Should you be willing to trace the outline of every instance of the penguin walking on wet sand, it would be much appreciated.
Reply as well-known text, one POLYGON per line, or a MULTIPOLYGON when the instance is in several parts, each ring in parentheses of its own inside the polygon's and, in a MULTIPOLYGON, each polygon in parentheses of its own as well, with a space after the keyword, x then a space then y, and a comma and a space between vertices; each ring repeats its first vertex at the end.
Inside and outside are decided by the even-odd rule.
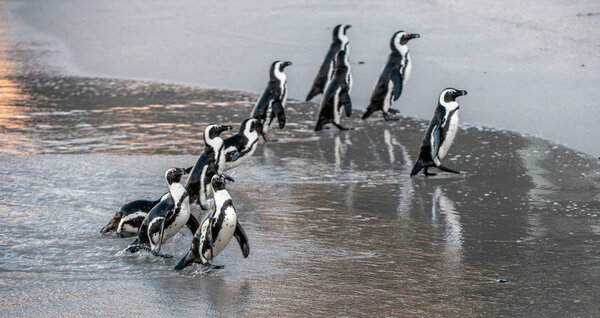
POLYGON ((340 123, 342 115, 342 109, 344 109, 346 117, 350 117, 352 112, 352 106, 350 97, 350 93, 352 88, 352 80, 350 64, 345 50, 341 50, 336 54, 335 63, 335 71, 333 77, 329 83, 322 99, 316 126, 314 130, 318 131, 322 130, 325 124, 331 123, 341 130, 348 130, 348 128, 343 127, 340 123))
POLYGON ((307 96, 306 101, 310 101, 314 97, 322 93, 323 93, 332 77, 335 69, 335 55, 341 50, 345 49, 347 54, 349 53, 349 40, 346 33, 351 26, 347 24, 338 24, 332 31, 333 40, 323 62, 322 63, 313 81, 312 87, 307 96))
POLYGON ((400 96, 403 88, 411 74, 412 67, 412 63, 407 45, 408 41, 412 39, 419 38, 419 34, 402 31, 397 31, 390 40, 391 53, 389 54, 387 62, 382 71, 372 92, 370 99, 370 103, 362 117, 363 121, 376 111, 382 111, 385 121, 394 120, 399 120, 396 118, 390 117, 390 113, 395 114, 399 111, 390 107, 392 102, 397 100, 400 96))
POLYGON ((149 250, 154 254, 158 256, 164 256, 159 254, 162 243, 175 235, 186 224, 191 228, 199 225, 190 212, 189 197, 187 192, 183 186, 179 183, 184 172, 184 169, 178 168, 171 168, 165 172, 165 177, 169 190, 170 195, 166 197, 150 211, 144 220, 138 232, 137 237, 129 246, 128 249, 132 254, 141 249, 149 250))
POLYGON ((276 116, 281 130, 285 127, 286 119, 284 109, 287 99, 287 78, 284 72, 285 67, 292 65, 292 62, 288 61, 274 61, 270 68, 270 79, 264 91, 258 100, 253 110, 251 117, 262 120, 264 124, 258 129, 265 142, 270 141, 277 141, 275 140, 268 140, 266 136, 273 124, 276 116))
POLYGON ((251 157, 257 148, 258 140, 258 130, 263 124, 262 119, 248 118, 241 123, 238 133, 229 137, 224 140, 225 164, 224 170, 228 170, 238 166, 251 157))
POLYGON ((427 172, 429 167, 435 167, 445 172, 458 174, 461 171, 453 170, 442 165, 440 160, 444 158, 451 146, 457 133, 459 122, 459 106, 456 100, 457 97, 467 95, 467 91, 448 88, 442 91, 439 97, 438 104, 433 117, 429 125, 422 141, 417 160, 411 172, 411 177, 417 174, 423 168, 425 176, 432 176, 436 174, 427 172))
POLYGON ((103 228, 100 232, 104 234, 114 231, 120 237, 126 237, 135 235, 149 211, 161 201, 165 199, 170 194, 167 192, 159 199, 154 201, 146 200, 136 200, 128 203, 119 208, 113 215, 111 219, 103 228))
POLYGON ((211 183, 214 193, 215 201, 212 209, 204 219, 201 225, 197 230, 193 238, 190 249, 187 254, 183 257, 175 268, 176 270, 180 270, 193 263, 199 263, 205 266, 220 253, 229 243, 234 236, 241 247, 244 258, 248 257, 250 250, 248 239, 245 232, 238 221, 235 208, 228 192, 225 188, 226 182, 225 177, 221 175, 216 175, 212 177, 211 183))
POLYGON ((211 177, 215 174, 224 172, 225 166, 224 140, 219 136, 222 132, 233 129, 227 125, 222 125, 212 124, 207 126, 203 137, 205 145, 205 149, 194 166, 190 170, 188 167, 189 175, 185 182, 184 186, 190 198, 190 202, 196 202, 204 210, 208 210, 208 200, 213 192, 210 186, 211 177))

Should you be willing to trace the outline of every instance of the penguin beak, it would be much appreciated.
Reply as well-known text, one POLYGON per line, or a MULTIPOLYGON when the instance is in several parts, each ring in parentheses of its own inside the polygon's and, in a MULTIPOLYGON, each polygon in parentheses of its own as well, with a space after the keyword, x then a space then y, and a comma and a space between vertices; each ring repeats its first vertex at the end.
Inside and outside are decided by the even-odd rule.
POLYGON ((291 61, 286 61, 282 63, 282 67, 284 68, 293 64, 292 63, 291 61))
POLYGON ((180 175, 182 175, 186 174, 186 170, 183 168, 176 168, 176 173, 180 175))
POLYGON ((232 130, 233 128, 232 126, 228 125, 221 125, 219 129, 218 128, 218 133, 222 133, 224 131, 232 130))
POLYGON ((462 96, 467 95, 467 91, 465 90, 457 90, 457 94, 455 95, 460 96, 462 96))
POLYGON ((101 234, 105 234, 109 232, 109 231, 116 230, 116 226, 118 222, 116 221, 114 217, 103 227, 103 228, 100 232, 101 234))
POLYGON ((421 38, 420 37, 420 35, 416 33, 412 33, 409 35, 409 39, 421 38))
POLYGON ((263 120, 258 118, 259 119, 255 119, 255 121, 256 125, 260 126, 263 125, 264 121, 263 123, 263 120))
POLYGON ((350 24, 346 25, 346 30, 351 28, 352 26, 353 25, 348 25, 350 24))

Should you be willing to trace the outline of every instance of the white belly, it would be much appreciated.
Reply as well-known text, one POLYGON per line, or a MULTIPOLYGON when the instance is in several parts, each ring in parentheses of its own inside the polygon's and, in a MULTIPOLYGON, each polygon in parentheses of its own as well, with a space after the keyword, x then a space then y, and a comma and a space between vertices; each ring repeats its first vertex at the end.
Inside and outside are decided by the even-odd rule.
POLYGON ((383 112, 386 114, 391 106, 394 88, 394 85, 392 80, 389 80, 388 83, 387 91, 384 99, 383 108, 383 112))
POLYGON ((408 52, 406 55, 406 66, 404 71, 403 82, 403 86, 405 85, 409 78, 411 74, 412 70, 412 62, 410 58, 410 54, 408 52))
POLYGON ((458 117, 459 110, 455 110, 457 111, 448 119, 448 130, 444 142, 440 146, 438 153, 438 158, 443 159, 446 155, 450 148, 453 142, 457 132, 459 123, 459 115, 458 117))
POLYGON ((333 103, 333 122, 337 124, 340 124, 341 112, 339 108, 340 105, 339 100, 339 94, 341 90, 341 88, 338 88, 335 93, 333 103))
MULTIPOLYGON (((190 214, 189 198, 185 198, 183 202, 180 211, 177 215, 174 222, 169 226, 164 229, 163 237, 162 242, 163 243, 177 234, 181 229, 189 221, 190 214)), ((159 233, 152 233, 152 242, 154 245, 158 244, 159 233)), ((159 218, 155 218, 150 225, 151 227, 154 222, 163 223, 163 218, 161 217, 159 218)))
MULTIPOLYGON (((213 254, 211 258, 211 252, 209 248, 203 255, 205 259, 210 260, 220 254, 227 246, 233 237, 237 223, 237 217, 235 211, 233 207, 229 207, 224 211, 225 217, 220 230, 217 237, 213 237, 213 254)), ((206 232, 208 228, 209 219, 208 219, 203 222, 202 228, 203 234, 201 238, 200 246, 204 246, 204 240, 206 240, 206 232)), ((219 218, 216 216, 215 214, 215 218, 219 218)), ((216 222, 216 219, 212 222, 216 222)))

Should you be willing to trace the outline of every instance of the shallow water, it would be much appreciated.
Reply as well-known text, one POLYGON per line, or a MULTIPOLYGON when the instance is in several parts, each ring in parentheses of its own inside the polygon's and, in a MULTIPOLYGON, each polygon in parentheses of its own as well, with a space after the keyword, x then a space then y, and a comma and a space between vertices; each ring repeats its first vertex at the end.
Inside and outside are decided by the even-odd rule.
POLYGON ((231 173, 237 182, 227 184, 249 239, 252 253, 244 260, 235 240, 214 262, 226 268, 205 272, 197 265, 178 273, 172 269, 188 247, 192 236, 184 230, 164 246, 164 251, 174 255, 174 259, 158 259, 143 253, 133 256, 119 254, 132 241, 98 234, 114 210, 131 199, 155 199, 166 190, 163 174, 168 167, 192 165, 202 150, 202 130, 208 122, 237 124, 250 113, 255 95, 155 83, 116 80, 39 76, 4 76, 0 106, 0 176, 0 215, 5 223, 0 231, 0 316, 109 315, 182 316, 351 315, 405 316, 410 314, 454 316, 475 315, 513 316, 522 315, 598 315, 600 253, 596 247, 600 239, 600 165, 597 159, 551 143, 505 131, 462 127, 446 160, 447 165, 465 172, 460 175, 408 178, 426 123, 406 117, 395 123, 386 123, 378 117, 363 123, 357 113, 345 123, 357 130, 312 132, 317 105, 290 101, 287 108, 289 123, 284 131, 274 130, 279 142, 259 145, 254 157, 231 173))

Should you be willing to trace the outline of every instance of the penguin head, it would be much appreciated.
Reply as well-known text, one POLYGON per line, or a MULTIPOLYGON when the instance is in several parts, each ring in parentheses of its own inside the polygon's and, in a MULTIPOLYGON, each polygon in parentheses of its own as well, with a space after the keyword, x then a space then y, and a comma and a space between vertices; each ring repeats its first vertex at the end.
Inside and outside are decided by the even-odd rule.
POLYGON ((171 185, 171 184, 180 182, 182 176, 185 172, 185 170, 181 168, 171 168, 167 170, 165 174, 165 178, 168 184, 171 185))
POLYGON ((392 37, 390 43, 391 49, 397 51, 401 51, 401 47, 407 44, 409 40, 417 38, 420 38, 420 35, 416 33, 411 33, 404 31, 397 31, 392 37))
POLYGON ((271 80, 278 79, 281 81, 286 79, 284 74, 283 72, 286 67, 292 65, 292 61, 278 61, 280 60, 273 62, 270 68, 270 78, 271 80))
POLYGON ((213 176, 211 180, 211 184, 215 192, 219 190, 224 190, 225 188, 226 183, 226 179, 223 175, 219 174, 217 174, 213 176))
POLYGON ((343 42, 348 42, 348 38, 346 34, 347 30, 352 27, 348 24, 338 24, 340 25, 335 26, 332 33, 334 43, 335 42, 340 42, 345 43, 343 42))
POLYGON ((232 126, 226 125, 214 124, 210 124, 212 125, 207 126, 205 130, 205 132, 203 138, 206 145, 214 147, 212 141, 218 138, 220 138, 220 134, 225 131, 230 130, 232 130, 232 126))
POLYGON ((440 95, 439 102, 442 105, 446 105, 452 102, 455 102, 456 98, 462 96, 467 95, 467 91, 463 90, 459 90, 454 88, 447 88, 442 91, 440 95))
POLYGON ((257 129, 257 127, 261 126, 263 122, 262 121, 261 119, 253 118, 247 118, 241 123, 239 132, 238 134, 246 136, 256 133, 257 129))
POLYGON ((105 225, 101 231, 102 234, 108 233, 108 232, 117 230, 119 223, 123 216, 123 211, 119 208, 113 215, 110 221, 105 225))

